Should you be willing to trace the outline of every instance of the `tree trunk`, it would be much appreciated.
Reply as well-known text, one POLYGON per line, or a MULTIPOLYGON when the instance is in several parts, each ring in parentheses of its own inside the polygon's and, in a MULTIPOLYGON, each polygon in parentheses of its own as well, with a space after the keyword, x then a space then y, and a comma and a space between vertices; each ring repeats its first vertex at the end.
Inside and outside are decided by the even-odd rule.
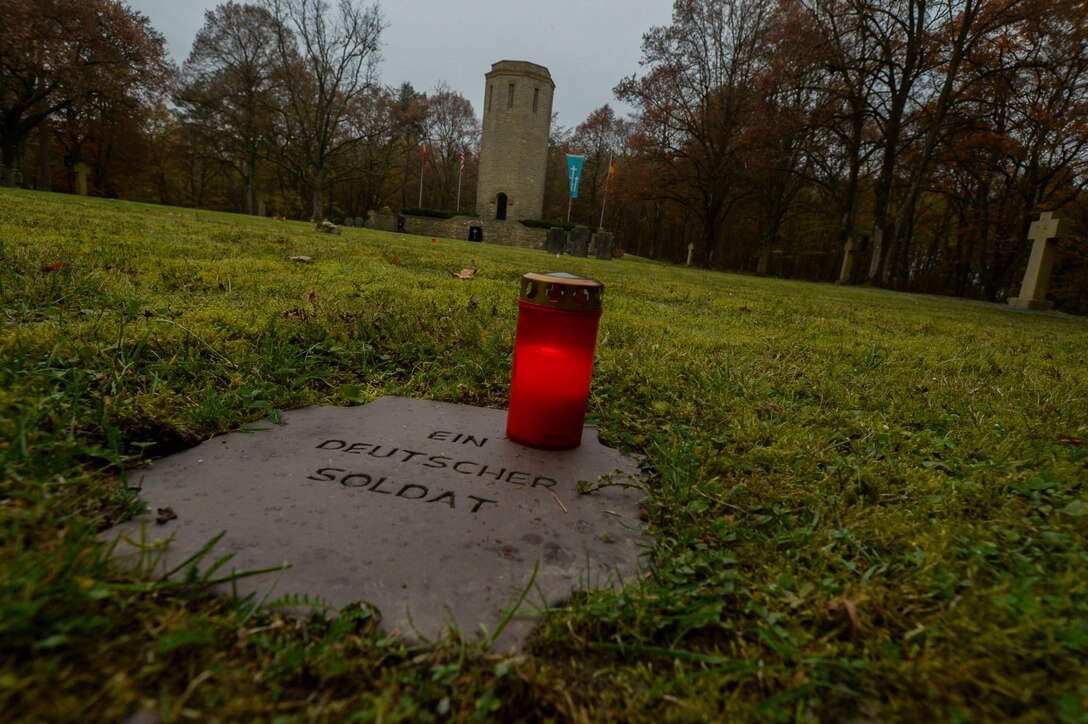
POLYGON ((247 154, 244 172, 244 210, 247 215, 254 215, 254 183, 255 167, 256 163, 254 154, 251 152, 247 154))
POLYGON ((313 185, 313 194, 312 221, 319 223, 324 219, 324 197, 323 193, 324 189, 324 170, 323 165, 319 164, 315 169, 313 185))
POLYGON ((895 278, 897 253, 901 238, 913 218, 922 182, 926 174, 943 127, 944 120, 953 103, 952 92, 959 68, 966 53, 972 29, 980 8, 980 3, 967 2, 960 20, 960 27, 953 45, 940 92, 932 116, 929 121, 921 155, 915 160, 906 195, 897 210, 887 238, 888 252, 885 256, 880 274, 882 283, 888 284, 895 278))
POLYGON ((11 169, 21 169, 21 138, 17 139, 12 135, 5 134, 1 143, 0 141, 0 166, 5 166, 11 169))
MULTIPOLYGON (((711 213, 705 213, 703 221, 703 240, 707 250, 707 268, 712 268, 719 251, 717 247, 718 243, 718 230, 717 225, 711 213)), ((684 252, 681 248, 681 256, 684 252)))
POLYGON ((854 234, 854 226, 855 222, 861 165, 860 149, 864 130, 864 115, 860 112, 854 112, 852 117, 851 132, 851 143, 850 164, 847 185, 837 237, 837 248, 844 253, 848 243, 854 234))
POLYGON ((878 221, 874 226, 872 237, 872 251, 869 268, 866 278, 867 283, 871 283, 874 279, 878 278, 878 273, 881 267, 886 249, 883 243, 884 231, 882 223, 878 221))
POLYGON ((46 123, 39 124, 39 156, 41 171, 41 177, 39 186, 40 190, 48 192, 52 190, 52 183, 49 150, 49 136, 46 123))

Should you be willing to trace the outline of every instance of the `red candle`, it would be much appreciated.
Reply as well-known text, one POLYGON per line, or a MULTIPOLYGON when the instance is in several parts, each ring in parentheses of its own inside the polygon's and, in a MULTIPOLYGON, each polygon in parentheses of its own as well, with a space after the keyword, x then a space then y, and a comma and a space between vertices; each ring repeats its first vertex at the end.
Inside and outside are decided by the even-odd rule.
POLYGON ((544 449, 570 449, 580 446, 583 428, 603 293, 603 283, 564 273, 539 274, 529 273, 522 278, 507 426, 507 438, 526 446, 544 449))

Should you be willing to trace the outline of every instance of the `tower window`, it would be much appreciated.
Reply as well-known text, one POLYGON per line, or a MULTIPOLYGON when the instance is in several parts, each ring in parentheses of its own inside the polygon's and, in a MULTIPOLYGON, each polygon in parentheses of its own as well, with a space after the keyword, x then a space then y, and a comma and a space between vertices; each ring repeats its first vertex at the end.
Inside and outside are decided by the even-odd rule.
POLYGON ((515 87, 515 83, 510 83, 508 87, 508 108, 513 108, 514 104, 515 87))
POLYGON ((487 109, 489 113, 491 110, 491 98, 492 100, 494 90, 493 85, 489 85, 488 92, 487 105, 487 109))
POLYGON ((532 105, 532 110, 534 113, 538 111, 539 92, 539 88, 534 88, 533 100, 532 105))

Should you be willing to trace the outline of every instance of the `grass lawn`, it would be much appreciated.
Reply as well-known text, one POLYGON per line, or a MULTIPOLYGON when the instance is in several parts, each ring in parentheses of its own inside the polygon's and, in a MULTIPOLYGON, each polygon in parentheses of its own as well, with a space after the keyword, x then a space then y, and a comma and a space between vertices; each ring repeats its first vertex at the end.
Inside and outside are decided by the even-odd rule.
POLYGON ((536 251, 350 229, 331 237, 306 224, 3 189, 0 193, 0 690, 0 718, 31 721, 120 721, 139 711, 154 711, 164 720, 567 720, 1088 721, 1088 320, 953 300, 704 272, 639 260, 556 259, 536 251), (96 535, 139 509, 118 474, 140 460, 164 455, 281 410, 312 404, 347 405, 389 394, 500 408, 506 405, 516 314, 517 281, 523 272, 560 270, 599 278, 607 288, 589 413, 605 443, 643 457, 653 557, 649 573, 618 591, 581 595, 549 615, 523 656, 485 652, 451 638, 431 647, 413 647, 387 635, 366 605, 307 621, 210 595, 193 581, 140 581, 113 568, 96 535), (465 266, 479 269, 471 282, 450 275, 465 266))

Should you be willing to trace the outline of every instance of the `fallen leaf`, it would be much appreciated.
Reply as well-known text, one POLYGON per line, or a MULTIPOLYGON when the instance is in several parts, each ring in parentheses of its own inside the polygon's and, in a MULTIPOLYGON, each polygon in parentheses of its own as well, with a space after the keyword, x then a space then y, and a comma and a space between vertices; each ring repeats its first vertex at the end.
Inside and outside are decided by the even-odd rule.
POLYGON ((161 525, 178 517, 171 507, 163 507, 161 508, 157 508, 156 513, 156 523, 161 525))
POLYGON ((49 264, 42 267, 42 272, 48 273, 65 269, 69 269, 69 264, 65 262, 54 262, 56 263, 49 264))
POLYGON ((1060 512, 1073 517, 1080 517, 1088 514, 1088 501, 1082 500, 1074 500, 1060 510, 1060 512))
POLYGON ((311 304, 315 304, 316 302, 316 295, 315 290, 312 289, 309 293, 308 297, 311 304))
POLYGON ((390 262, 390 263, 394 265, 398 264, 399 260, 399 256, 395 255, 391 257, 390 262))
POLYGON ((313 258, 307 256, 301 255, 293 256, 287 257, 291 260, 301 263, 313 263, 313 258))
POLYGON ((157 712, 146 710, 137 712, 124 720, 123 724, 157 724, 161 721, 160 716, 157 712))
POLYGON ((458 272, 450 272, 452 276, 465 280, 469 280, 474 279, 477 271, 476 269, 469 269, 465 268, 458 272))
POLYGON ((853 638, 856 639, 861 632, 862 626, 857 610, 856 604, 844 596, 843 598, 830 601, 827 604, 827 611, 829 616, 841 618, 844 613, 849 622, 853 638))
POLYGON ((361 387, 357 385, 343 384, 340 388, 340 394, 347 400, 360 404, 365 403, 366 401, 361 387))
POLYGON ((468 309, 474 309, 478 306, 479 300, 479 296, 474 294, 468 301, 468 309))

